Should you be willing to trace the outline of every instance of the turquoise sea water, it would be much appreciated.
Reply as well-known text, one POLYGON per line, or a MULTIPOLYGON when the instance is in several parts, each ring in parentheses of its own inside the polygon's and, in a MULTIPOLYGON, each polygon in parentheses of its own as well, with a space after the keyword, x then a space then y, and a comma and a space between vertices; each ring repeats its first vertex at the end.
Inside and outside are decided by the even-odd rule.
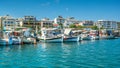
POLYGON ((78 42, 60 43, 40 43, 36 45, 18 45, 4 46, 0 46, 0 68, 120 68, 120 39, 114 39, 112 40, 105 40, 87 41, 83 41, 76 43, 78 42))

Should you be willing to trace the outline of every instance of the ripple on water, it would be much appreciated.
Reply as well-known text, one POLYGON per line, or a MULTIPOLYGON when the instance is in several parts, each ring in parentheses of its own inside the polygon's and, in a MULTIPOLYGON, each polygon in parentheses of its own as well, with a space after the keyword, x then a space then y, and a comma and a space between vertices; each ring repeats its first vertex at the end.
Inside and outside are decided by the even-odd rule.
POLYGON ((112 40, 105 40, 87 41, 83 41, 76 43, 77 42, 61 43, 40 43, 36 45, 23 45, 5 46, 0 46, 0 68, 17 68, 15 67, 22 68, 31 68, 29 67, 35 68, 33 67, 44 68, 52 67, 57 68, 119 68, 120 66, 120 39, 116 39, 112 40))

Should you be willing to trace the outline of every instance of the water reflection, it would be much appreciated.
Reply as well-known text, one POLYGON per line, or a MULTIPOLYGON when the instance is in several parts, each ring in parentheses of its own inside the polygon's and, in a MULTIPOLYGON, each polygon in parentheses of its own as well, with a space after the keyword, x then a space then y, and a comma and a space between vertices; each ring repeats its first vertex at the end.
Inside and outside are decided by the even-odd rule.
POLYGON ((7 52, 12 51, 20 50, 21 49, 21 45, 10 45, 8 46, 0 46, 0 50, 3 51, 7 52))

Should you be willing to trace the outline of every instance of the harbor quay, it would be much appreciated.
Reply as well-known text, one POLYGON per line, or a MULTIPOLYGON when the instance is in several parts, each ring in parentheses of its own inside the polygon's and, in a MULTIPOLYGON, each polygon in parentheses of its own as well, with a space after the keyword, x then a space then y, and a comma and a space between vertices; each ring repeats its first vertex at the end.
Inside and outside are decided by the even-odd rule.
POLYGON ((45 18, 40 20, 37 20, 36 17, 32 16, 25 16, 22 18, 18 18, 16 19, 9 15, 5 15, 7 16, 1 16, 0 19, 1 20, 0 23, 1 28, 0 33, 0 45, 13 45, 20 44, 18 45, 29 44, 37 44, 38 42, 51 43, 55 43, 74 42, 78 42, 86 40, 92 40, 109 39, 115 39, 119 38, 120 34, 119 26, 119 22, 115 21, 105 20, 98 20, 97 22, 91 21, 93 20, 89 20, 81 21, 74 18, 75 17, 64 18, 61 16, 56 17, 54 20, 50 20, 49 18, 45 18))
POLYGON ((108 30, 104 29, 100 30, 96 30, 90 29, 91 30, 86 29, 80 30, 72 28, 58 29, 60 28, 41 28, 41 31, 39 32, 37 32, 29 28, 22 28, 18 31, 14 30, 15 31, 10 30, 2 31, 0 33, 1 38, 0 39, 0 45, 17 45, 32 44, 43 43, 41 42, 48 43, 58 43, 73 42, 79 42, 89 40, 95 40, 110 39, 118 39, 119 37, 119 32, 118 32, 114 30, 108 30))

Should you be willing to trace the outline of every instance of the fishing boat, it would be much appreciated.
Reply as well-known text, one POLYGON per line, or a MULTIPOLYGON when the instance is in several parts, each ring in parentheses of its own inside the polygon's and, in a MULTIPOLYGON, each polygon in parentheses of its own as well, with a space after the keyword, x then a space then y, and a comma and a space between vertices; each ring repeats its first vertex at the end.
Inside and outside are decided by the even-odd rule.
POLYGON ((12 45, 13 41, 11 36, 10 38, 8 38, 0 39, 0 45, 12 45))
POLYGON ((51 28, 47 29, 49 28, 45 29, 47 28, 42 28, 41 31, 41 36, 39 38, 41 42, 48 42, 46 43, 55 42, 53 43, 59 42, 63 42, 63 37, 59 29, 55 28, 51 28))
POLYGON ((91 30, 89 36, 90 34, 90 39, 93 40, 98 40, 99 38, 98 31, 96 30, 91 30))
POLYGON ((12 38, 13 43, 11 44, 16 45, 22 44, 20 43, 22 42, 20 37, 14 36, 12 38))
POLYGON ((80 40, 80 37, 79 36, 75 36, 72 31, 72 29, 65 29, 64 34, 64 38, 63 42, 76 42, 80 40))
POLYGON ((3 39, 3 31, 0 31, 0 45, 6 45, 6 41, 4 40, 3 39))
POLYGON ((33 34, 32 32, 31 34, 31 29, 27 29, 23 34, 22 39, 22 44, 36 44, 36 39, 33 34))
POLYGON ((86 32, 82 32, 80 35, 80 40, 90 40, 91 38, 88 31, 84 31, 86 32))
POLYGON ((9 32, 5 31, 7 32, 3 31, 5 32, 2 32, 2 35, 4 36, 0 37, 0 45, 12 45, 13 42, 12 37, 10 34, 8 37, 9 32))
POLYGON ((5 40, 1 39, 0 40, 0 45, 6 45, 7 43, 5 40))
POLYGON ((114 37, 112 30, 101 30, 100 35, 100 39, 115 39, 115 35, 114 37))

